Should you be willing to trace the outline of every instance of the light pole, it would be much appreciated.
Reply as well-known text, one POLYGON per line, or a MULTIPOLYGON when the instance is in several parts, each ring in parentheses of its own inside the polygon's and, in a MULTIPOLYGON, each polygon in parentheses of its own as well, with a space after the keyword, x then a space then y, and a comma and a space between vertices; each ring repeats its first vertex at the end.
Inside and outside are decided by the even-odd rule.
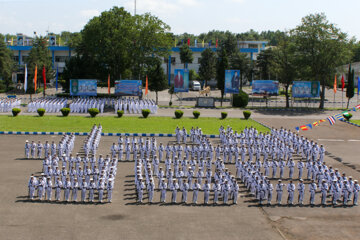
POLYGON ((134 0, 134 16, 136 16, 136 0, 134 0))

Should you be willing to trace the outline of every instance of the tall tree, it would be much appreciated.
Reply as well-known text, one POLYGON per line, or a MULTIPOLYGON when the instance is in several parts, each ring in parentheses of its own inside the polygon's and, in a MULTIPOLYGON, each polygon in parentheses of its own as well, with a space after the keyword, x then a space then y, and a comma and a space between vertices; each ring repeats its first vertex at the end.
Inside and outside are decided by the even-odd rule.
POLYGON ((225 82, 225 70, 228 69, 229 65, 228 57, 225 49, 224 48, 220 48, 218 52, 218 59, 216 67, 216 74, 217 86, 221 91, 221 106, 222 106, 224 94, 225 82))
POLYGON ((346 97, 348 98, 347 107, 348 109, 349 107, 349 105, 350 99, 354 97, 354 69, 351 69, 351 64, 349 64, 348 77, 347 81, 348 80, 346 92, 346 97))
POLYGON ((191 63, 192 63, 193 59, 193 53, 187 44, 183 44, 180 48, 180 59, 183 64, 184 64, 184 69, 186 68, 186 64, 191 63))
POLYGON ((199 75, 201 79, 205 80, 205 86, 207 86, 207 82, 211 80, 211 79, 215 77, 216 63, 216 54, 210 48, 206 48, 201 54, 200 64, 199 69, 199 75))
POLYGON ((256 67, 258 68, 259 74, 259 78, 262 79, 266 79, 270 80, 272 77, 270 69, 270 63, 273 56, 273 53, 271 48, 269 48, 261 52, 257 58, 256 63, 256 67))
POLYGON ((8 89, 11 83, 12 79, 12 73, 15 67, 15 63, 12 57, 12 52, 7 47, 4 41, 4 37, 0 34, 0 90, 4 90, 2 88, 5 90, 8 89))
POLYGON ((293 37, 294 37, 297 48, 299 60, 300 60, 298 66, 301 71, 301 76, 309 80, 320 81, 321 83, 321 90, 320 94, 321 98, 319 108, 324 109, 325 91, 325 87, 331 83, 336 71, 336 67, 344 64, 349 60, 351 53, 348 43, 347 34, 342 32, 333 24, 328 21, 324 13, 319 14, 311 14, 302 18, 302 23, 290 32, 293 37))
MULTIPOLYGON (((37 73, 37 78, 38 82, 37 85, 40 86, 44 81, 42 74, 42 70, 45 65, 46 72, 46 81, 48 82, 55 77, 55 73, 53 69, 52 63, 52 59, 48 47, 47 39, 44 37, 37 37, 34 41, 27 60, 28 74, 29 72, 28 83, 28 90, 27 92, 31 94, 34 93, 34 85, 32 79, 34 79, 35 69, 36 65, 38 70, 37 73)), ((43 91, 45 97, 45 87, 43 91)))
POLYGON ((240 70, 240 88, 242 91, 243 81, 245 77, 247 80, 251 80, 247 77, 249 76, 250 66, 250 60, 246 54, 239 52, 234 53, 236 54, 232 54, 229 61, 230 61, 230 65, 232 69, 236 70, 240 70))
POLYGON ((149 86, 148 84, 148 86, 149 90, 154 91, 155 91, 156 95, 156 105, 158 102, 158 92, 167 89, 168 85, 164 71, 161 65, 162 63, 160 58, 154 58, 151 64, 148 65, 147 73, 149 86))

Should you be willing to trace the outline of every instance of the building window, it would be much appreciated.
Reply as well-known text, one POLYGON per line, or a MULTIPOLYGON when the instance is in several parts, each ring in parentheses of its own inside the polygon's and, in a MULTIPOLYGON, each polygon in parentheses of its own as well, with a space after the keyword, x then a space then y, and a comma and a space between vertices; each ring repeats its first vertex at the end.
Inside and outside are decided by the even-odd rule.
POLYGON ((55 62, 66 62, 66 60, 70 57, 66 56, 55 56, 55 62))
POLYGON ((171 57, 171 63, 174 64, 176 63, 176 58, 175 57, 171 57))
POLYGON ((248 47, 251 48, 258 48, 258 44, 249 44, 248 47))
POLYGON ((13 59, 15 62, 19 62, 19 56, 14 56, 13 59))

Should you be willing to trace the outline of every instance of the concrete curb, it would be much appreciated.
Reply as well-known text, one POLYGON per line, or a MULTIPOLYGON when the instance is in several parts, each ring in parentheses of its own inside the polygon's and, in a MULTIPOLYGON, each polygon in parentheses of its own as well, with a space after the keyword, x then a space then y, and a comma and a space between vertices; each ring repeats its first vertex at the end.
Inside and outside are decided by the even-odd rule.
POLYGON ((358 127, 360 127, 360 125, 355 123, 350 122, 345 120, 338 120, 348 124, 358 127))
POLYGON ((254 119, 251 119, 254 121, 266 128, 268 128, 270 131, 271 129, 272 128, 254 119))

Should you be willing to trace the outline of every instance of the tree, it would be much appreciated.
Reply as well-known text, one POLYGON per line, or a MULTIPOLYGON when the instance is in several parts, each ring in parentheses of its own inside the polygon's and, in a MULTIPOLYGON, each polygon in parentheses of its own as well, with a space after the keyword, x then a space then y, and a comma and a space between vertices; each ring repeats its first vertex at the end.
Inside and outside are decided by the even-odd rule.
POLYGON ((180 59, 181 61, 184 65, 184 69, 186 68, 186 64, 191 63, 192 63, 193 59, 193 54, 191 50, 187 44, 183 44, 180 48, 180 59))
MULTIPOLYGON (((35 71, 35 66, 37 66, 37 86, 41 86, 38 84, 44 82, 42 70, 45 65, 46 75, 46 81, 48 82, 55 77, 55 73, 53 69, 51 56, 48 47, 47 41, 45 37, 37 37, 34 41, 27 60, 27 66, 29 75, 28 78, 28 90, 27 92, 31 94, 36 92, 34 90, 34 85, 32 79, 34 79, 35 71)), ((45 97, 45 87, 43 91, 45 97)))
POLYGON ((15 63, 13 59, 12 58, 12 54, 11 50, 8 49, 4 41, 4 37, 0 34, 0 90, 4 90, 8 89, 11 83, 12 79, 12 73, 15 67, 15 63))
POLYGON ((164 71, 161 65, 161 59, 157 58, 154 58, 153 61, 152 65, 149 65, 148 68, 147 72, 148 78, 148 86, 149 90, 154 91, 155 91, 156 95, 156 105, 158 102, 158 92, 167 89, 168 85, 166 79, 166 75, 165 77, 164 71))
POLYGON ((284 84, 285 86, 286 108, 289 108, 289 99, 290 97, 289 92, 289 88, 292 83, 295 79, 297 75, 297 62, 296 47, 293 39, 288 36, 284 36, 279 42, 279 44, 273 51, 273 56, 270 63, 271 69, 273 72, 277 74, 279 82, 284 84))
POLYGON ((221 91, 221 106, 222 106, 224 94, 225 82, 225 70, 229 68, 228 57, 226 51, 224 48, 220 48, 219 50, 218 57, 219 57, 217 62, 216 69, 216 74, 217 86, 221 91))
POLYGON ((259 74, 259 78, 262 79, 266 79, 270 80, 272 78, 270 68, 270 64, 273 54, 272 50, 273 49, 269 48, 260 53, 257 58, 256 63, 256 67, 258 68, 259 74))
POLYGON ((342 32, 326 19, 326 15, 322 13, 320 14, 311 14, 302 18, 302 23, 290 32, 294 38, 298 53, 299 62, 298 67, 301 71, 301 76, 308 80, 321 81, 321 88, 320 95, 321 99, 319 107, 320 109, 324 109, 325 91, 325 87, 331 83, 336 71, 336 67, 344 64, 350 59, 351 53, 348 43, 347 35, 342 32))
POLYGON ((201 54, 200 64, 199 69, 199 77, 203 80, 205 81, 205 86, 207 86, 207 81, 212 79, 215 77, 216 63, 216 56, 214 52, 209 48, 206 48, 201 54))
POLYGON ((354 97, 354 69, 351 69, 351 64, 349 64, 348 77, 348 82, 346 92, 346 97, 348 98, 347 107, 348 109, 349 107, 349 105, 350 99, 354 97))
POLYGON ((231 56, 230 59, 230 65, 232 69, 236 70, 240 70, 240 90, 242 90, 243 83, 243 79, 246 78, 248 79, 246 80, 251 80, 247 77, 249 76, 250 66, 250 60, 246 54, 239 52, 237 52, 231 56))
POLYGON ((189 80, 198 80, 199 79, 199 75, 197 74, 195 70, 191 69, 190 71, 189 69, 189 80))

